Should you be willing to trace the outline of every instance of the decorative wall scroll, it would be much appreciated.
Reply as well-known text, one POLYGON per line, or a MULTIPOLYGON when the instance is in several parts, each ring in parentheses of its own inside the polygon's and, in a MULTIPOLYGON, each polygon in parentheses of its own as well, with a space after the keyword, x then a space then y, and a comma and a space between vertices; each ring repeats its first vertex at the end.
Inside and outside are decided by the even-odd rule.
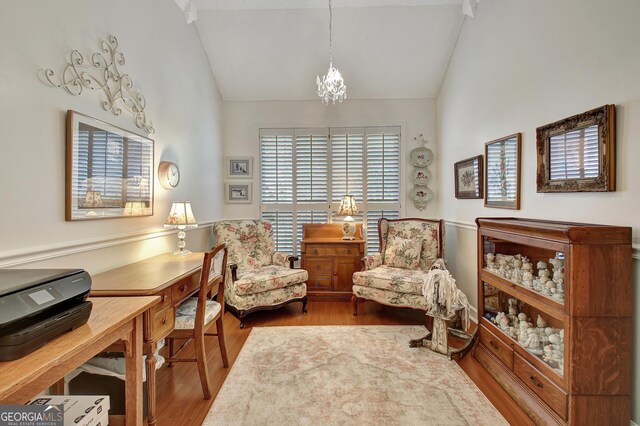
POLYGON ((414 149, 410 153, 410 163, 414 168, 412 175, 412 179, 414 186, 411 191, 410 197, 413 201, 416 208, 423 211, 427 206, 428 202, 434 198, 434 192, 426 186, 430 181, 432 176, 427 167, 433 162, 433 155, 432 151, 424 146, 427 142, 423 137, 423 133, 413 138, 420 146, 414 149))
POLYGON ((78 50, 74 50, 70 53, 68 62, 59 79, 59 83, 54 82, 55 72, 51 69, 41 70, 41 80, 49 86, 62 88, 71 95, 81 95, 84 89, 102 91, 105 98, 101 102, 101 107, 117 116, 121 114, 123 109, 133 114, 135 124, 149 133, 155 133, 152 123, 145 114, 146 101, 141 92, 135 89, 132 78, 117 67, 125 65, 124 55, 118 49, 118 42, 115 36, 111 35, 108 39, 100 41, 100 51, 91 53, 88 62, 78 50))

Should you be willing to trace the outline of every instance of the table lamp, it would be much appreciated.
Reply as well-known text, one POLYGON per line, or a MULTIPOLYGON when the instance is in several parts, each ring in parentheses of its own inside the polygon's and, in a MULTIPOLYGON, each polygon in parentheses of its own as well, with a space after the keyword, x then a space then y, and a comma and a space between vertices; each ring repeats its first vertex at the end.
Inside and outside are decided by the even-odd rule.
POLYGON ((184 256, 189 254, 192 252, 185 249, 186 245, 185 239, 186 233, 183 231, 186 229, 195 228, 198 226, 192 211, 190 202, 173 202, 173 204, 169 215, 164 225, 165 228, 174 229, 178 229, 178 249, 172 254, 184 256))
POLYGON ((338 216, 345 216, 342 227, 343 235, 343 240, 355 240, 356 226, 355 222, 352 216, 358 214, 358 209, 356 205, 355 197, 350 195, 343 195, 339 209, 337 213, 338 216))

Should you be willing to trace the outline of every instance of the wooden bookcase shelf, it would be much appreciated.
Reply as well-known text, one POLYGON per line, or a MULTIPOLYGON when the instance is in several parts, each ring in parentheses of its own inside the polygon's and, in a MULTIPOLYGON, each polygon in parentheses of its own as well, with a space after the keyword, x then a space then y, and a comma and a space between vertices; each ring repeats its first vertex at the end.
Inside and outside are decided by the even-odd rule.
POLYGON ((479 339, 473 352, 474 356, 537 424, 581 425, 586 424, 629 425, 631 412, 632 282, 631 228, 511 218, 480 218, 476 220, 478 227, 478 289, 479 339), (549 275, 562 268, 551 265, 550 259, 563 260, 563 274, 553 279, 552 287, 545 291, 544 280, 554 277, 542 277, 536 267, 540 260, 548 264, 549 275), (523 268, 512 265, 526 255, 533 267, 532 274, 542 282, 525 285, 522 280, 523 268), (533 335, 541 339, 540 345, 526 343, 521 337, 533 335), (490 252, 502 262, 502 268, 486 257, 490 252), (526 324, 516 317, 519 312, 527 316, 526 324), (538 315, 544 327, 537 325, 538 315))

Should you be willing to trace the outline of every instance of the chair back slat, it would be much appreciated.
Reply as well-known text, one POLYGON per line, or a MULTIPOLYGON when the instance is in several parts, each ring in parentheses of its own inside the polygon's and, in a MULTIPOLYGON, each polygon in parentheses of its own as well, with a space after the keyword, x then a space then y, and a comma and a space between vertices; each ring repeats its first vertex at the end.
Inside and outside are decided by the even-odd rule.
POLYGON ((204 326, 204 322, 206 311, 206 303, 213 288, 217 284, 217 298, 221 306, 221 315, 224 315, 224 281, 227 268, 226 266, 227 260, 227 249, 225 244, 221 243, 212 248, 210 251, 205 252, 200 277, 200 285, 198 297, 198 301, 196 311, 195 324, 196 332, 201 332, 204 326), (214 269, 214 259, 221 258, 221 262, 220 266, 221 270, 214 269))

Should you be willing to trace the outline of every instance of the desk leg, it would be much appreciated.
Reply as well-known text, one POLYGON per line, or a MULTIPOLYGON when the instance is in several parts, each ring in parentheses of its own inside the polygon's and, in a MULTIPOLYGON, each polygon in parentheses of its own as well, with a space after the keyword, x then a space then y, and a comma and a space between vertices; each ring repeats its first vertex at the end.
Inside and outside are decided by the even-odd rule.
POLYGON ((143 419, 142 392, 142 347, 143 343, 142 338, 142 326, 143 322, 141 314, 133 319, 134 325, 128 345, 125 353, 126 357, 125 391, 126 397, 126 406, 125 404, 126 413, 125 424, 128 426, 141 426, 143 419))
POLYGON ((147 399, 148 421, 148 426, 154 426, 157 420, 156 416, 156 358, 155 353, 157 349, 157 342, 146 345, 149 349, 146 354, 146 366, 147 399))

